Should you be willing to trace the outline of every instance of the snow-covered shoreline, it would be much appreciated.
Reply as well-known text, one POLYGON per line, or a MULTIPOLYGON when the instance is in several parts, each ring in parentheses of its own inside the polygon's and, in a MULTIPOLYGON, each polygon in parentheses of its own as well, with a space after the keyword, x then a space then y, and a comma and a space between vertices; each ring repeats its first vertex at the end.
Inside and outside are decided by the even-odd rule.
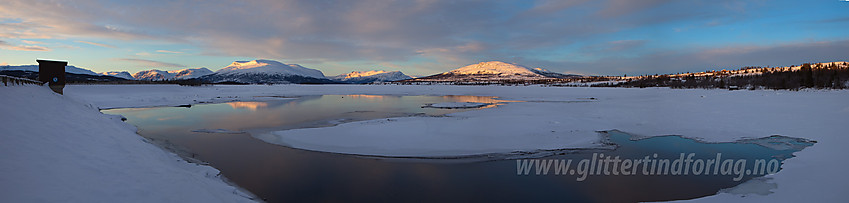
POLYGON ((0 86, 0 111, 3 115, 0 119, 0 184, 0 202, 253 202, 250 194, 225 182, 219 175, 219 171, 211 167, 187 162, 174 154, 163 150, 136 134, 136 128, 121 121, 119 116, 104 115, 91 105, 56 94, 45 86, 26 85, 22 86, 0 86))
MULTIPOLYGON (((841 90, 790 91, 759 90, 755 91, 736 91, 693 89, 679 90, 663 88, 630 89, 618 88, 587 88, 488 86, 452 86, 434 85, 424 86, 372 85, 261 85, 186 87, 171 85, 71 85, 64 90, 69 97, 89 102, 100 108, 165 106, 194 103, 261 100, 274 96, 291 96, 337 94, 420 95, 463 95, 496 96, 506 100, 532 101, 512 103, 494 108, 451 114, 464 119, 471 126, 481 125, 481 119, 507 119, 511 116, 524 116, 525 120, 540 128, 540 132, 553 129, 560 135, 581 138, 596 136, 595 131, 615 129, 642 136, 677 135, 713 142, 724 142, 777 135, 805 138, 818 141, 817 145, 796 153, 797 157, 786 161, 781 172, 768 176, 768 182, 779 185, 770 195, 736 195, 724 193, 692 201, 766 201, 793 202, 817 200, 831 202, 840 201, 848 197, 841 188, 849 188, 849 178, 842 174, 848 163, 834 160, 847 153, 845 146, 849 143, 849 138, 843 136, 849 129, 844 123, 849 117, 849 91, 841 90), (591 103, 581 98, 596 98, 591 103)), ((333 127, 295 130, 301 134, 328 132, 363 124, 349 123, 333 127)), ((329 136, 312 141, 321 141, 323 146, 332 146, 333 142, 327 143, 329 136)), ((390 128, 400 122, 385 122, 390 128)), ((421 122, 421 118, 414 118, 409 122, 421 122)), ((490 123, 495 129, 500 123, 490 123)))

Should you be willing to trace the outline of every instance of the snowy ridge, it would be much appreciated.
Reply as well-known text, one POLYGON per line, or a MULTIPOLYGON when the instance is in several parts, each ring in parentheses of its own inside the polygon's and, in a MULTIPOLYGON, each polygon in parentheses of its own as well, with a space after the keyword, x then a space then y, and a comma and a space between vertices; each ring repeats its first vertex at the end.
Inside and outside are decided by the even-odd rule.
POLYGON ((373 70, 371 71, 353 71, 350 73, 337 76, 334 77, 337 77, 344 76, 345 79, 350 78, 362 77, 371 76, 379 74, 389 73, 387 71, 381 70, 373 70))
POLYGON ((183 69, 179 70, 165 71, 154 69, 150 70, 140 71, 132 75, 135 79, 142 80, 164 80, 185 79, 189 79, 196 78, 214 73, 212 71, 206 68, 193 68, 191 69, 183 69))
POLYGON ((168 71, 168 72, 174 74, 175 79, 188 79, 195 78, 211 74, 213 74, 214 73, 210 70, 206 68, 196 68, 192 69, 184 69, 172 71, 168 71))
POLYGON ((174 75, 165 71, 155 69, 151 70, 140 71, 134 74, 133 73, 133 77, 139 80, 166 80, 171 79, 175 76, 174 75))
MULTIPOLYGON (((21 65, 17 66, 0 66, 0 71, 15 70, 30 71, 35 72, 39 72, 39 65, 21 65)), ((80 74, 93 75, 101 75, 90 70, 73 66, 66 66, 65 68, 65 72, 68 73, 80 74)))
POLYGON ((131 80, 135 80, 135 79, 129 72, 125 71, 110 71, 106 72, 102 72, 98 74, 104 75, 116 77, 131 80))
POLYGON ((375 70, 372 71, 353 71, 347 74, 343 74, 331 77, 329 78, 337 81, 349 83, 362 83, 385 82, 402 80, 409 79, 413 78, 398 71, 393 71, 375 70))

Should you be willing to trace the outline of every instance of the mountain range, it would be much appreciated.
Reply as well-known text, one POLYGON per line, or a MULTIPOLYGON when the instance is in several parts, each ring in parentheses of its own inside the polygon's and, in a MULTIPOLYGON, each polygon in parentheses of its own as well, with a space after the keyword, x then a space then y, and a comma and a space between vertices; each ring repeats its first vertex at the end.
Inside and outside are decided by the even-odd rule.
MULTIPOLYGON (((201 77, 206 75, 213 74, 212 71, 206 68, 194 68, 192 69, 186 69, 167 71, 163 71, 155 69, 152 70, 140 71, 132 75, 132 79, 141 80, 168 80, 189 79, 201 77)), ((119 74, 125 77, 128 72, 119 72, 119 74)), ((110 73, 109 71, 105 73, 110 73)))
MULTIPOLYGON (((561 74, 538 68, 529 68, 524 66, 497 61, 492 61, 469 65, 451 71, 415 79, 399 71, 374 70, 370 71, 355 71, 345 74, 327 77, 319 70, 304 67, 297 64, 287 64, 272 60, 257 59, 250 61, 236 61, 225 67, 213 72, 206 68, 195 68, 167 71, 154 69, 141 71, 132 74, 126 71, 113 71, 98 73, 85 69, 72 66, 66 66, 66 73, 77 74, 81 77, 96 76, 98 81, 143 80, 149 81, 194 80, 207 83, 274 84, 295 84, 312 83, 325 84, 329 83, 360 84, 399 81, 434 82, 473 81, 504 81, 527 80, 541 80, 555 78, 581 77, 579 75, 561 74)), ((38 70, 38 65, 25 65, 21 66, 0 66, 0 71, 24 71, 16 75, 30 75, 38 70)))
POLYGON ((353 71, 349 73, 330 77, 330 79, 337 81, 348 83, 363 84, 367 83, 384 82, 388 82, 409 79, 413 78, 398 71, 393 71, 375 70, 373 71, 353 71))
MULTIPOLYGON (((39 69, 39 65, 28 65, 12 66, 6 65, 8 66, 0 66, 0 71, 25 71, 38 72, 39 69)), ((70 66, 65 66, 65 72, 68 73, 78 74, 95 75, 100 75, 90 70, 77 67, 68 65, 70 66)))

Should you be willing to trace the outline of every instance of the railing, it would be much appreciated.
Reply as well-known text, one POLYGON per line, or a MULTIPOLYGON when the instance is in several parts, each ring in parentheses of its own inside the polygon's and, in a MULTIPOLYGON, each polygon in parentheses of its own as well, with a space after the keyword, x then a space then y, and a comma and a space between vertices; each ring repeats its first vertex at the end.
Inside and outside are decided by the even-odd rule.
POLYGON ((30 79, 14 77, 5 75, 0 75, 0 79, 4 85, 5 86, 10 86, 28 84, 43 85, 44 83, 40 81, 30 79))

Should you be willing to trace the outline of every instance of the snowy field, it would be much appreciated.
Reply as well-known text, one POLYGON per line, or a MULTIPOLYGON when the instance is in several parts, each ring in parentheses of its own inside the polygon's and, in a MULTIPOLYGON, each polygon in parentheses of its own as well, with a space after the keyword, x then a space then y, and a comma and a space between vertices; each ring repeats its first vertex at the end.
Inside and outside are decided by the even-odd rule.
POLYGON ((55 191, 58 198, 82 198, 102 194, 127 194, 129 199, 176 198, 173 194, 189 193, 218 200, 247 200, 233 194, 235 189, 214 178, 216 171, 212 168, 187 164, 143 141, 132 129, 116 119, 96 113, 96 108, 142 107, 275 99, 275 96, 323 95, 327 94, 448 95, 496 96, 505 100, 519 100, 498 107, 451 114, 447 117, 417 117, 384 119, 347 123, 331 127, 280 131, 257 136, 269 142, 310 150, 388 156, 443 156, 569 148, 597 147, 599 139, 596 131, 615 129, 640 136, 681 135, 706 141, 729 141, 778 135, 811 139, 819 143, 796 154, 796 158, 786 160, 782 170, 763 181, 747 183, 752 186, 777 185, 769 195, 745 195, 722 193, 694 201, 766 201, 789 202, 812 201, 838 202, 848 197, 849 179, 843 172, 848 165, 843 157, 847 152, 849 125, 849 91, 779 91, 677 90, 662 88, 639 89, 484 86, 452 86, 292 85, 216 86, 188 87, 168 85, 75 85, 64 88, 67 96, 58 96, 41 87, 0 87, 0 98, 3 102, 3 114, 0 168, 3 195, 0 200, 40 200, 26 198, 55 191), (157 178, 183 180, 185 185, 157 182, 157 178), (50 120, 53 111, 58 119, 77 122, 40 123, 50 120), (89 185, 98 186, 91 190, 72 185, 89 185), (146 161, 132 161, 140 155, 146 161), (45 130, 44 125, 52 126, 54 130, 45 130), (108 189, 119 185, 124 188, 108 189), (98 169, 89 173, 88 168, 98 169), (55 107, 39 108, 43 105, 55 107))

